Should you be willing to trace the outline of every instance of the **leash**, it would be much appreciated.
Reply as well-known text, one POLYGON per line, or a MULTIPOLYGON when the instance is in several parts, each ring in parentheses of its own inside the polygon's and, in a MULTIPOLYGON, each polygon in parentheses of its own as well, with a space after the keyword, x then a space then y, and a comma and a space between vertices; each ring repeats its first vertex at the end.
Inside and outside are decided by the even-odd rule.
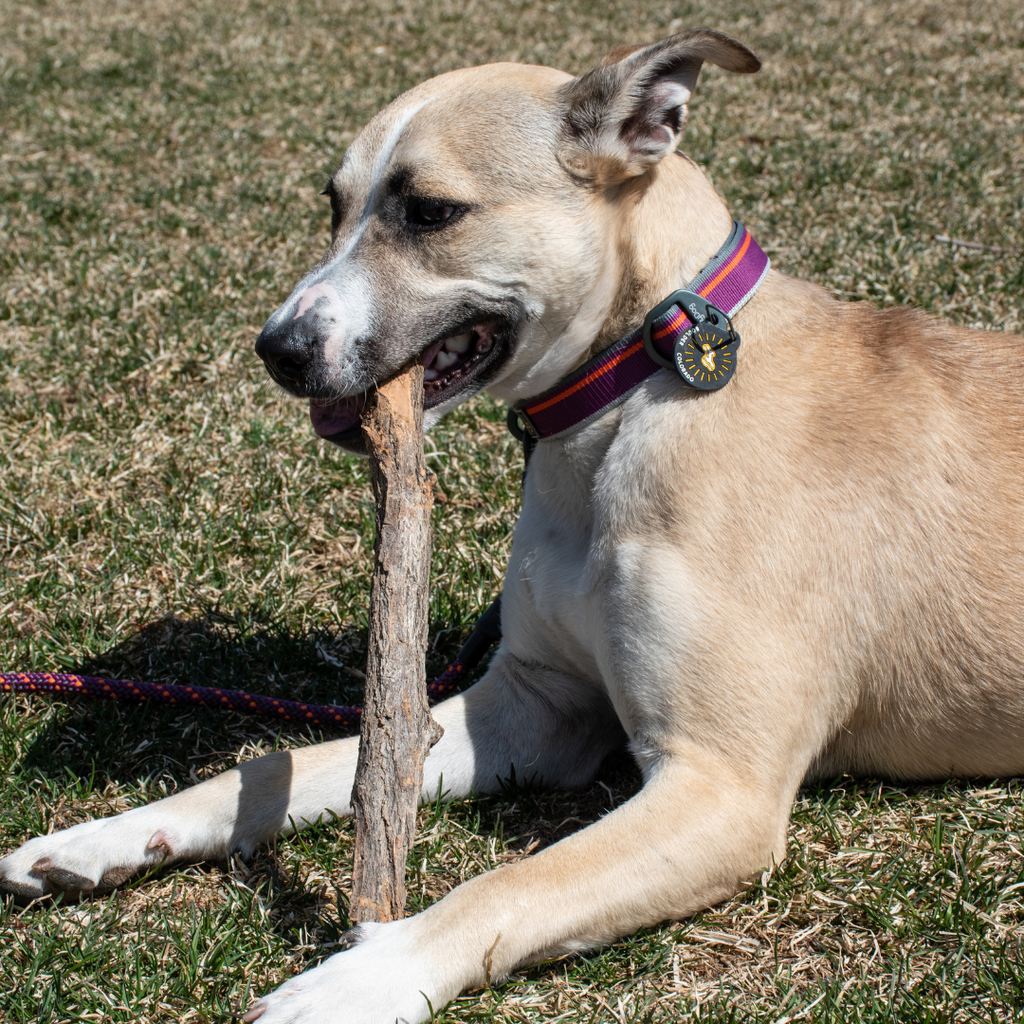
MULTIPOLYGON (((146 683, 129 680, 99 678, 59 672, 0 674, 0 693, 43 693, 113 698, 123 700, 213 708, 315 726, 348 729, 358 728, 361 712, 359 706, 320 705, 295 702, 236 690, 188 685, 146 683)), ((500 594, 480 618, 454 661, 427 688, 428 700, 435 702, 458 689, 500 635, 500 594)))

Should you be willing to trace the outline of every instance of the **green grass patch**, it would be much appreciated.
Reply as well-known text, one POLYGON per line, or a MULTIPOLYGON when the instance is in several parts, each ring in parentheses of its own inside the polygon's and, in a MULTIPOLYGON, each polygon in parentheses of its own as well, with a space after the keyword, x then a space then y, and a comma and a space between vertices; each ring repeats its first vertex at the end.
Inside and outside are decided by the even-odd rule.
MULTIPOLYGON (((357 701, 363 664, 373 519, 366 467, 315 440, 304 409, 270 385, 251 348, 261 324, 327 245, 330 212, 317 193, 361 125, 383 104, 424 77, 465 64, 514 59, 585 71, 613 45, 700 26, 723 28, 750 43, 766 61, 756 79, 706 69, 684 144, 782 270, 815 280, 840 297, 919 305, 968 325, 1020 331, 1024 274, 1024 15, 1017 0, 713 3, 477 3, 155 0, 12 0, 0 8, 0 645, 5 670, 68 669, 174 682, 212 683, 312 701, 357 701), (984 248, 938 243, 937 234, 984 248)), ((803 791, 790 825, 790 859, 743 895, 694 919, 640 933, 603 952, 536 965, 503 985, 463 995, 441 1021, 984 1022, 1018 1020, 1022 1009, 1022 794, 1016 782, 896 788, 866 779, 803 791)), ((0 1022, 224 1021, 250 999, 329 953, 346 926, 353 831, 346 823, 313 829, 243 863, 195 865, 130 884, 106 900, 23 909, 0 904, 0 1022)), ((194 711, 18 699, 0 705, 1 853, 34 834, 151 800, 261 752, 321 738, 194 711)), ((445 500, 436 507, 429 668, 439 672, 500 585, 519 502, 520 459, 497 404, 481 397, 448 418, 427 442, 445 500)), ((640 782, 628 759, 616 757, 587 791, 549 794, 525 790, 424 808, 411 865, 410 910, 426 906, 472 874, 530 854, 628 798, 640 782)))

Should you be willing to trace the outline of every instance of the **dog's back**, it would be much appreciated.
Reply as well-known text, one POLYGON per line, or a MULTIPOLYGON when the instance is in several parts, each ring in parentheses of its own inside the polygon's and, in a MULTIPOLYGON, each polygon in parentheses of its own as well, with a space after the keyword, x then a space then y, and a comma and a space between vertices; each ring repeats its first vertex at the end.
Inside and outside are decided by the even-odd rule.
MULTIPOLYGON (((859 350, 858 381, 833 406, 844 420, 835 453, 854 448, 869 485, 855 498, 862 529, 858 557, 863 605, 846 609, 854 624, 872 623, 861 659, 860 704, 821 757, 821 768, 916 778, 1007 775, 1024 771, 1024 410, 1024 338, 1000 332, 970 331, 908 308, 878 311, 864 304, 841 306, 849 345, 859 350)), ((829 412, 825 407, 823 431, 828 437, 829 412)))
POLYGON ((744 355, 747 374, 736 390, 757 407, 757 423, 736 447, 745 486, 766 475, 754 463, 767 467, 766 490, 776 494, 774 507, 752 509, 737 555, 749 569, 729 579, 751 581, 746 597, 761 610, 780 608, 801 618, 822 673, 838 673, 851 705, 814 767, 819 773, 856 772, 907 778, 1002 775, 1024 771, 1024 378, 1024 338, 1007 333, 967 330, 908 307, 879 310, 866 303, 836 303, 820 290, 780 276, 767 289, 744 355), (784 574, 770 572, 772 562, 789 567, 784 574))

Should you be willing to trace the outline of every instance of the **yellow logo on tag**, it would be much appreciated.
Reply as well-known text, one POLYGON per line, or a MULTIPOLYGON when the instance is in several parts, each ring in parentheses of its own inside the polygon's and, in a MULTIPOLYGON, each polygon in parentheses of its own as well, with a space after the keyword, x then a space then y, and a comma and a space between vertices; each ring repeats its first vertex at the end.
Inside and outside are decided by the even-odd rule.
POLYGON ((701 362, 709 372, 715 372, 716 368, 715 363, 715 353, 709 344, 702 344, 704 354, 701 358, 701 362))

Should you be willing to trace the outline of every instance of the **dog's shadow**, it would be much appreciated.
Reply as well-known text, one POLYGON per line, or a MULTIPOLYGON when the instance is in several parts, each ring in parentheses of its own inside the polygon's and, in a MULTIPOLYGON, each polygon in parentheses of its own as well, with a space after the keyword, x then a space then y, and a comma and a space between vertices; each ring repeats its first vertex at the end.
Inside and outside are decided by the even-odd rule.
MULTIPOLYGON (((168 616, 142 626, 128 639, 97 656, 78 663, 69 670, 81 675, 164 683, 213 686, 320 704, 359 704, 362 697, 361 669, 366 658, 366 630, 354 628, 297 635, 271 624, 261 628, 243 628, 228 617, 212 611, 200 619, 184 619, 168 616)), ((182 786, 224 758, 224 752, 254 742, 272 750, 283 736, 319 741, 345 733, 320 734, 278 721, 266 721, 200 707, 81 698, 68 700, 68 712, 51 717, 25 752, 25 764, 40 774, 90 779, 92 789, 139 778, 160 779, 182 786)))
MULTIPOLYGON (((234 764, 238 750, 264 751, 333 739, 350 732, 322 732, 276 720, 266 721, 200 707, 81 698, 66 700, 67 710, 49 717, 24 749, 24 765, 51 790, 63 793, 51 820, 54 829, 128 808, 118 797, 119 788, 142 786, 150 800, 202 780, 234 764)), ((312 703, 361 704, 367 639, 366 629, 356 627, 298 635, 271 625, 254 629, 213 611, 199 619, 164 618, 148 623, 123 642, 72 667, 75 674, 151 682, 217 686, 312 703)), ((527 780, 512 781, 500 795, 479 799, 474 813, 484 834, 503 832, 509 851, 533 852, 594 821, 638 790, 640 778, 627 755, 611 756, 593 785, 570 793, 537 789, 527 780)), ((313 923, 325 943, 339 937, 349 925, 345 893, 310 889, 283 851, 262 848, 248 864, 232 862, 230 870, 244 873, 247 885, 263 892, 270 925, 289 939, 299 922, 313 923)), ((428 679, 440 673, 456 654, 470 627, 447 628, 435 623, 428 652, 428 679)), ((246 787, 253 799, 263 799, 257 777, 246 787)), ((127 889, 152 883, 132 881, 127 889)), ((483 673, 485 661, 471 678, 483 673)))

